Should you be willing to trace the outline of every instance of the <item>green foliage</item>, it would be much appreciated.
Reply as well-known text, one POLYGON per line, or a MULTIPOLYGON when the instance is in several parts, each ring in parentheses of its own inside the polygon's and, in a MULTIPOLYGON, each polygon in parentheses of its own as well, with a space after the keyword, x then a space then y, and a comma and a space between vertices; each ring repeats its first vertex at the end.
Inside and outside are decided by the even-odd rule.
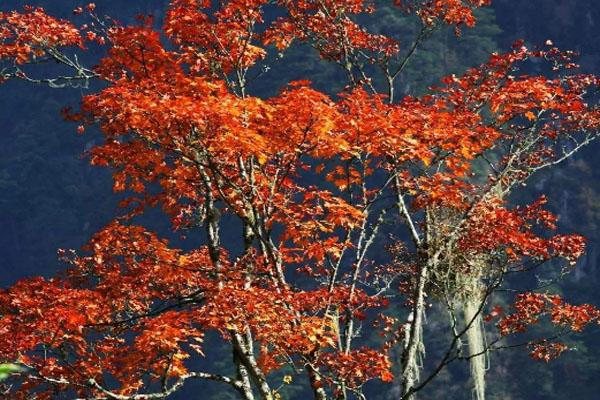
POLYGON ((0 381, 1 381, 5 380, 11 376, 12 374, 24 371, 23 367, 19 365, 10 363, 3 363, 5 364, 0 364, 0 381))

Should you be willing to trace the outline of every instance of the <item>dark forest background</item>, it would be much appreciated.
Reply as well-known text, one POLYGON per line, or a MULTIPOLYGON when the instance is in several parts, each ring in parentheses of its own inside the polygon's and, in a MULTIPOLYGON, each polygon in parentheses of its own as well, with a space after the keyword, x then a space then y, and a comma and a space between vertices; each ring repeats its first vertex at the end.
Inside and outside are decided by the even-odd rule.
MULTIPOLYGON (((76 106, 85 89, 53 89, 29 86, 19 82, 9 82, 0 89, 0 287, 9 286, 19 279, 36 275, 51 276, 63 268, 55 255, 58 248, 80 248, 92 235, 116 215, 119 196, 113 194, 110 171, 90 167, 82 153, 101 139, 99 132, 90 131, 82 136, 75 135, 75 126, 60 119, 60 110, 66 105, 76 106)), ((529 46, 542 45, 548 38, 561 48, 581 51, 580 63, 585 72, 600 73, 600 3, 596 0, 494 0, 494 7, 479 12, 480 22, 476 29, 466 30, 458 40, 451 30, 441 30, 417 54, 399 85, 400 92, 420 93, 443 75, 464 71, 467 67, 484 61, 490 52, 507 50, 515 39, 523 38, 529 46)), ((600 211, 600 143, 595 143, 566 164, 538 177, 526 190, 524 197, 531 198, 546 192, 554 212, 559 213, 561 228, 566 232, 578 231, 589 239, 588 251, 576 270, 561 283, 559 288, 572 302, 600 303, 600 211)), ((495 400, 582 399, 600 399, 600 329, 591 329, 571 339, 571 345, 578 349, 547 365, 531 361, 523 350, 491 355, 489 399, 495 400)), ((308 49, 296 46, 274 65, 251 89, 254 95, 270 96, 291 80, 308 78, 321 90, 334 94, 343 88, 343 77, 335 66, 323 63, 308 49)), ((161 16, 168 0, 136 0, 118 1, 98 0, 98 13, 112 15, 125 22, 132 21, 137 13, 161 16)), ((438 383, 423 394, 423 399, 471 399, 470 390, 465 387, 466 369, 459 366, 442 375, 438 383)), ((415 29, 414 21, 403 17, 398 11, 383 3, 372 29, 409 38, 415 29)), ((68 17, 79 2, 70 0, 30 0, 28 4, 44 6, 51 14, 68 17)), ((190 387, 176 398, 229 399, 215 387, 190 387)), ((168 236, 168 223, 157 213, 144 218, 144 224, 168 236)), ((388 389, 384 386, 374 386, 371 391, 375 399, 387 399, 388 389)), ((0 10, 19 8, 26 2, 16 0, 2 0, 0 10)), ((304 398, 291 384, 283 398, 304 398)), ((91 61, 101 50, 92 50, 91 61)))

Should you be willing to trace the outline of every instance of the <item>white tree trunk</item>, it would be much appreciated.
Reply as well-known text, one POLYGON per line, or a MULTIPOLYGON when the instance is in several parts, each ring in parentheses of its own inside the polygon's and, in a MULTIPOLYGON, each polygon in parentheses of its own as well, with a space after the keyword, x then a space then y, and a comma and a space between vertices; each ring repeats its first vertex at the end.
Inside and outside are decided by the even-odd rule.
POLYGON ((465 302, 463 307, 464 321, 465 325, 469 325, 466 334, 467 341, 470 360, 470 370, 473 387, 473 400, 485 400, 485 377, 487 366, 487 360, 485 330, 483 322, 482 313, 480 312, 481 300, 478 296, 472 294, 465 302))

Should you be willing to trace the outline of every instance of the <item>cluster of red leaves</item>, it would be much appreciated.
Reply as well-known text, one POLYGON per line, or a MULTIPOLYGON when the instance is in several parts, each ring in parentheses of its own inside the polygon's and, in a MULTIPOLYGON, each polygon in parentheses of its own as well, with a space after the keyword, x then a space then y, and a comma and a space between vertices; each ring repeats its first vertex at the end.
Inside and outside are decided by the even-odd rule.
POLYGON ((441 171, 427 176, 419 176, 413 181, 405 179, 407 190, 417 193, 417 206, 423 207, 429 204, 443 205, 465 210, 484 191, 495 185, 512 185, 529 177, 532 171, 559 158, 555 146, 563 139, 586 132, 596 131, 600 125, 600 112, 584 100, 588 92, 599 85, 596 77, 587 75, 562 75, 556 79, 518 74, 522 64, 530 60, 545 60, 556 70, 567 71, 571 68, 573 54, 552 47, 545 50, 530 51, 517 42, 513 51, 503 54, 494 54, 486 64, 471 69, 462 77, 450 76, 443 79, 444 86, 434 89, 432 95, 425 96, 418 102, 409 99, 412 103, 408 110, 415 110, 411 125, 419 127, 419 140, 430 140, 419 153, 421 161, 426 165, 443 162, 445 168, 441 171), (472 161, 486 151, 510 143, 532 149, 521 153, 517 151, 502 158, 495 169, 504 173, 489 176, 489 186, 483 185, 476 187, 469 183, 473 174, 472 161), (532 144, 528 144, 532 139, 529 135, 533 128, 539 129, 539 135, 532 144), (482 108, 490 112, 486 117, 481 112, 482 108))
POLYGON ((502 335, 525 332, 529 325, 539 322, 541 317, 548 316, 551 322, 556 325, 566 327, 576 332, 582 331, 584 327, 591 322, 597 321, 600 317, 600 311, 595 307, 589 304, 577 305, 573 305, 566 303, 557 295, 553 295, 541 293, 529 293, 518 294, 512 307, 515 312, 504 316, 498 324, 498 326, 502 335))
MULTIPOLYGON (((588 304, 572 305, 567 303, 557 295, 530 292, 517 295, 512 307, 515 312, 502 316, 497 325, 502 336, 518 333, 524 333, 533 325, 538 323, 545 317, 553 324, 565 330, 580 332, 591 323, 600 323, 600 310, 594 306, 588 304)), ((567 349, 566 345, 545 339, 530 343, 531 355, 534 359, 548 361, 557 357, 567 349)))
POLYGON ((215 12, 210 11, 211 4, 210 0, 173 0, 165 19, 164 31, 180 49, 182 60, 190 65, 191 71, 197 73, 213 74, 220 77, 231 72, 236 69, 250 67, 266 55, 266 51, 256 44, 256 27, 263 22, 262 7, 267 2, 263 0, 229 0, 222 3, 220 8, 215 12))
POLYGON ((349 388, 355 388, 359 387, 366 381, 374 379, 379 379, 384 382, 391 382, 394 378, 391 372, 391 363, 387 355, 383 354, 378 350, 366 348, 363 348, 354 350, 350 353, 327 353, 322 356, 321 364, 325 366, 328 370, 332 371, 334 377, 342 381, 346 382, 349 388))
MULTIPOLYGON (((203 268, 207 263, 207 254, 202 249, 186 254, 168 247, 166 242, 138 227, 130 227, 113 223, 94 237, 89 246, 90 256, 71 258, 73 267, 63 279, 44 280, 36 279, 23 281, 3 292, 0 301, 2 312, 2 336, 11 339, 2 342, 2 357, 16 360, 38 371, 39 375, 22 386, 17 395, 27 396, 33 390, 49 390, 46 378, 60 378, 82 387, 82 393, 90 396, 88 381, 91 377, 101 383, 109 373, 120 382, 123 393, 130 393, 139 388, 147 374, 178 376, 186 371, 182 361, 189 356, 183 346, 201 341, 203 336, 197 325, 198 314, 191 311, 168 311, 169 302, 177 298, 190 296, 201 287, 210 288, 210 272, 203 268), (157 307, 166 312, 152 314, 157 307)), ((68 391, 67 384, 61 388, 68 391)))
POLYGON ((395 0, 395 4, 399 7, 411 12, 415 12, 420 17, 424 24, 431 26, 441 21, 447 24, 457 26, 464 25, 470 27, 475 26, 476 20, 473 11, 479 7, 489 6, 492 0, 395 0))
POLYGON ((10 12, 0 12, 0 60, 9 59, 18 64, 23 64, 30 61, 32 57, 39 58, 43 57, 50 49, 67 46, 81 46, 83 42, 78 29, 68 21, 58 19, 48 16, 42 8, 28 8, 22 13, 14 11, 10 12))
MULTIPOLYGON (((266 372, 279 367, 293 356, 306 356, 318 349, 325 355, 315 365, 332 367, 333 358, 325 350, 336 348, 335 328, 330 317, 321 313, 326 309, 351 312, 369 305, 368 295, 357 290, 350 304, 348 289, 341 286, 331 293, 324 289, 309 291, 273 290, 267 273, 248 286, 243 263, 232 264, 222 258, 222 270, 215 271, 205 248, 186 253, 169 247, 167 243, 141 228, 114 223, 94 236, 88 247, 90 255, 69 259, 72 266, 65 278, 49 280, 35 279, 22 281, 0 295, 1 333, 6 339, 0 349, 3 358, 16 360, 38 371, 39 375, 22 386, 16 396, 26 396, 32 390, 46 390, 45 378, 62 379, 80 387, 80 394, 89 396, 95 393, 88 383, 90 378, 102 384, 109 375, 118 380, 121 394, 131 394, 140 388, 148 375, 153 379, 175 378, 188 372, 185 360, 196 354, 203 354, 201 346, 205 331, 216 330, 226 338, 233 332, 243 332, 249 327, 261 350, 260 365, 266 372), (176 310, 186 304, 191 304, 191 309, 176 310)), ((373 350, 364 349, 343 357, 346 370, 339 373, 351 374, 355 384, 380 376, 389 380, 389 363, 383 354, 373 350), (369 365, 367 376, 363 376, 359 370, 369 365)), ((63 384, 62 389, 69 390, 71 386, 63 384)))
POLYGON ((340 62, 346 62, 359 50, 375 54, 373 59, 379 56, 391 56, 397 53, 399 49, 397 41, 382 35, 370 33, 366 29, 355 22, 351 17, 365 13, 370 14, 375 11, 374 3, 361 0, 347 0, 341 1, 328 0, 324 1, 281 1, 280 4, 285 8, 289 15, 278 19, 264 35, 265 44, 274 44, 278 49, 282 50, 289 46, 293 40, 308 41, 318 50, 323 58, 340 62))
POLYGON ((510 211, 497 201, 483 205, 473 213, 473 217, 469 223, 460 241, 460 246, 463 251, 488 254, 498 250, 503 250, 511 261, 516 261, 526 257, 541 260, 547 260, 551 258, 564 258, 572 264, 585 252, 585 239, 579 235, 556 235, 549 238, 542 237, 535 232, 556 229, 557 217, 542 208, 547 200, 543 197, 523 208, 517 207, 510 211))
POLYGON ((302 201, 291 205, 286 209, 274 216, 274 220, 279 223, 285 223, 286 229, 281 238, 281 243, 289 243, 289 245, 281 249, 285 261, 292 263, 303 263, 309 260, 314 260, 318 266, 323 264, 327 253, 335 259, 339 258, 342 248, 347 245, 336 236, 332 235, 339 228, 353 229, 364 219, 363 213, 355 207, 325 191, 319 191, 314 188, 308 188, 302 201))
POLYGON ((545 341, 539 343, 535 343, 530 345, 531 350, 530 354, 533 359, 536 360, 548 362, 557 358, 565 351, 569 349, 565 344, 561 343, 549 343, 545 341))
POLYGON ((595 76, 579 74, 564 75, 558 78, 552 79, 540 76, 517 75, 520 65, 529 60, 543 60, 548 63, 556 70, 567 71, 573 67, 572 60, 574 54, 570 52, 563 52, 553 47, 542 50, 530 50, 523 46, 521 42, 516 42, 513 51, 505 54, 494 54, 486 64, 470 70, 462 77, 451 76, 444 79, 445 87, 439 89, 450 104, 458 109, 487 107, 494 116, 495 126, 531 126, 533 122, 541 124, 540 130, 544 136, 555 139, 564 133, 596 128, 598 121, 597 110, 585 103, 584 95, 589 88, 597 85, 599 80, 595 76))

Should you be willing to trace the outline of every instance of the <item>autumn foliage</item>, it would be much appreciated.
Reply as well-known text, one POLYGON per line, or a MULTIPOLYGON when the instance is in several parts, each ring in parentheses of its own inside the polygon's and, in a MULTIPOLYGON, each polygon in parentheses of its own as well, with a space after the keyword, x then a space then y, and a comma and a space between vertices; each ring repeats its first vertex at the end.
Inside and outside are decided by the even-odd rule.
MULTIPOLYGON (((561 261, 573 266, 586 247, 582 236, 557 234, 557 217, 545 210, 546 199, 515 207, 507 198, 536 172, 565 160, 597 136, 600 113, 590 92, 597 90, 598 77, 577 73, 572 54, 547 45, 530 50, 521 43, 460 76, 445 77, 423 97, 394 95, 394 85, 411 55, 409 38, 393 38, 370 32, 353 17, 373 14, 376 4, 360 0, 276 1, 281 18, 266 19, 264 8, 273 4, 262 0, 197 1, 172 0, 160 31, 148 17, 131 27, 98 16, 93 5, 77 10, 73 23, 53 18, 37 7, 0 14, 0 56, 2 78, 67 86, 82 81, 99 80, 103 88, 82 98, 81 109, 65 113, 81 127, 98 126, 106 139, 87 153, 92 164, 112 169, 115 189, 128 195, 116 220, 94 236, 81 252, 60 252, 69 269, 59 277, 25 279, 0 293, 0 362, 15 362, 28 368, 11 379, 10 398, 80 398, 147 399, 167 397, 191 380, 206 379, 221 382, 245 399, 276 399, 280 370, 305 375, 314 398, 361 398, 364 385, 373 379, 402 386, 400 398, 408 399, 422 386, 412 364, 425 303, 455 304, 472 295, 482 300, 479 312, 499 328, 492 345, 531 330, 545 319, 560 330, 577 332, 600 318, 600 312, 591 305, 570 305, 556 295, 540 291, 519 294, 510 310, 495 308, 491 295, 515 273, 527 273, 546 263, 559 270, 561 261), (248 79, 275 51, 283 51, 296 41, 304 42, 344 70, 349 81, 346 90, 332 97, 311 88, 310 82, 292 82, 274 98, 252 97, 248 79), (200 237, 203 244, 191 250, 180 250, 132 221, 150 207, 159 207, 171 218, 173 230, 200 237), (218 334, 222 359, 231 359, 231 375, 215 370, 206 360, 208 335, 218 334), (93 69, 84 67, 70 53, 94 45, 105 46, 106 54, 93 69), (72 75, 37 78, 34 63, 58 60, 72 75), (530 61, 545 65, 545 76, 526 74, 530 61), (387 87, 370 78, 374 71, 382 71, 387 87), (465 279, 473 279, 478 289, 466 289, 465 279)), ((485 0, 395 1, 398 11, 416 16, 423 26, 415 47, 443 23, 461 28, 475 25, 474 9, 491 3, 485 0)), ((533 358, 549 360, 567 348, 550 338, 528 339, 533 358)), ((472 324, 468 320, 464 331, 449 331, 450 349, 440 366, 463 357, 455 342, 472 324)))

